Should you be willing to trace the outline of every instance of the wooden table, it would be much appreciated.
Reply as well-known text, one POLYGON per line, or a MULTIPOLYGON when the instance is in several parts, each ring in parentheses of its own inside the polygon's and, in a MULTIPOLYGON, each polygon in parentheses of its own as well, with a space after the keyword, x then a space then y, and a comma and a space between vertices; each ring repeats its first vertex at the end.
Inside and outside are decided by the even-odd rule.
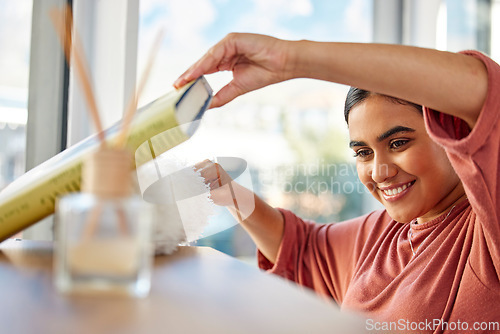
POLYGON ((124 297, 100 296, 75 296, 58 294, 53 285, 52 264, 52 243, 45 242, 9 239, 0 244, 0 333, 86 333, 174 333, 288 333, 365 333, 365 320, 342 312, 332 303, 318 297, 312 292, 276 276, 265 273, 258 269, 210 248, 200 247, 182 247, 172 256, 156 256, 150 296, 143 299, 132 299, 124 297))

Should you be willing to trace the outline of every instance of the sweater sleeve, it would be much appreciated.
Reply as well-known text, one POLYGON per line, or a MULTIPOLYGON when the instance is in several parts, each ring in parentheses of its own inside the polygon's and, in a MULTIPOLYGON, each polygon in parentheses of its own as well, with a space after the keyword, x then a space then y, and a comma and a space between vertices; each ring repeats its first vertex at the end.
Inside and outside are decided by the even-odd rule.
POLYGON ((363 251, 368 237, 373 235, 373 224, 381 215, 380 211, 340 223, 320 224, 301 219, 289 211, 280 209, 284 217, 285 224, 283 237, 275 263, 270 262, 263 254, 258 251, 258 263, 260 268, 288 279, 314 290, 321 295, 333 297, 340 304, 356 269, 357 263, 363 251))
POLYGON ((475 51, 465 51, 464 54, 478 58, 484 63, 488 73, 488 89, 487 96, 475 126, 471 131, 462 119, 424 108, 424 114, 427 130, 434 141, 444 147, 453 166, 463 183, 470 203, 476 216, 476 220, 480 225, 481 233, 484 237, 485 246, 490 254, 500 278, 500 226, 499 222, 500 210, 500 165, 500 66, 482 53, 475 51))

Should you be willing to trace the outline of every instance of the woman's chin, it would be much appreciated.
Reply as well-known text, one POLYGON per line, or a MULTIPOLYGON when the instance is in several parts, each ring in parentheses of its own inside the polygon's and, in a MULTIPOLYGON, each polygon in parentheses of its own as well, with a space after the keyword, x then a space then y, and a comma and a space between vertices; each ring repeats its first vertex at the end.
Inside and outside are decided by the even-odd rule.
POLYGON ((417 217, 410 216, 406 213, 391 212, 390 208, 389 210, 388 208, 387 211, 390 217, 396 221, 403 224, 408 223, 409 223, 417 217))

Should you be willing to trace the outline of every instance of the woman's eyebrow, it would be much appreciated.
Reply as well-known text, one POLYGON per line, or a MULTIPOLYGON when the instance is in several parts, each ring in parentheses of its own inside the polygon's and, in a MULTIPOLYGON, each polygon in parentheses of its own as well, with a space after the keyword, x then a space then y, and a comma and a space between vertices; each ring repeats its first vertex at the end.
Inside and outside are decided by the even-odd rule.
POLYGON ((361 141, 350 141, 349 146, 350 148, 354 147, 363 146, 367 146, 365 142, 361 141))
POLYGON ((392 128, 378 136, 377 140, 380 142, 386 139, 395 134, 402 132, 413 132, 417 131, 415 129, 403 126, 396 126, 392 128))
MULTIPOLYGON (((402 132, 413 132, 417 131, 415 129, 403 126, 396 126, 378 136, 377 139, 380 142, 390 137, 395 134, 402 132)), ((367 146, 366 142, 360 141, 350 141, 349 146, 350 148, 354 147, 363 146, 367 146)))

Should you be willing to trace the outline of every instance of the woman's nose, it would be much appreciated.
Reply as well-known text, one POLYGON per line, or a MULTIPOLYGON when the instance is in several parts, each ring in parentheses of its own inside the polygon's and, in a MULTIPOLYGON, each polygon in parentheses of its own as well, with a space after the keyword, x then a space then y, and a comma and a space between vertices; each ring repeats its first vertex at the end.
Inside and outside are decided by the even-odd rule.
POLYGON ((397 174, 397 168, 395 164, 389 159, 385 157, 380 156, 373 159, 371 168, 369 172, 372 179, 375 183, 379 184, 384 182, 393 177, 397 174))

